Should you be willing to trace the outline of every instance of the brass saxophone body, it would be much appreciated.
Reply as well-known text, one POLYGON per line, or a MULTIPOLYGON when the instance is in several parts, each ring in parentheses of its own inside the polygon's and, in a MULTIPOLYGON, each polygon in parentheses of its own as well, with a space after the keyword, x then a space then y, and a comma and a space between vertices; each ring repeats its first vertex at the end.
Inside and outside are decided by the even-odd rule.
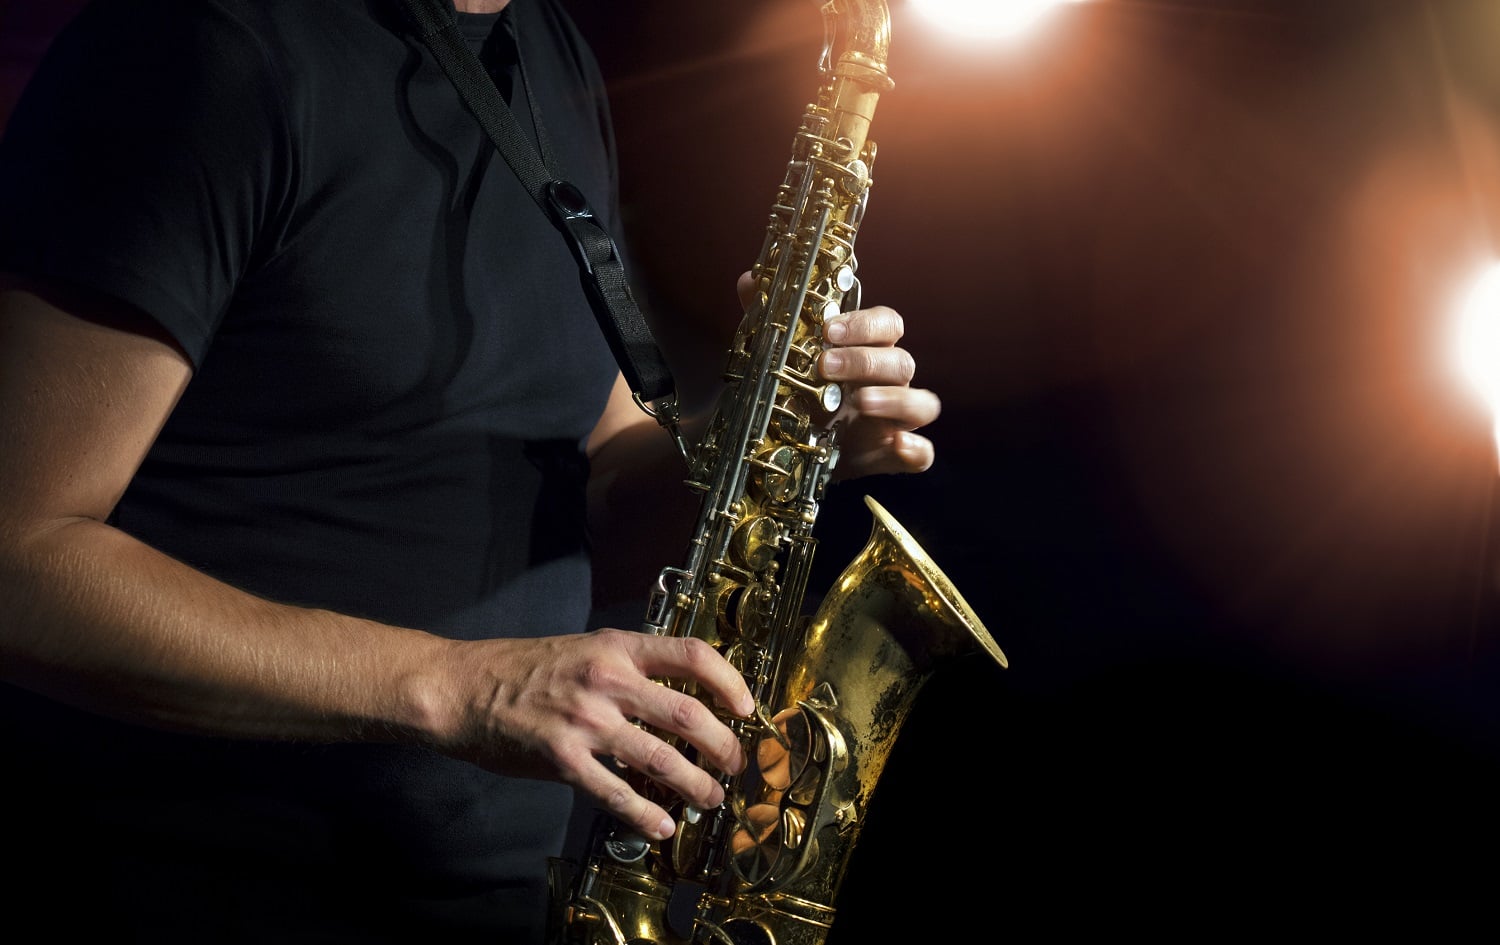
POLYGON ((648 601, 642 630, 659 635, 693 635, 709 642, 741 671, 758 703, 755 719, 725 719, 739 735, 750 763, 739 776, 722 776, 726 800, 717 810, 697 811, 632 772, 632 786, 674 812, 678 830, 669 841, 649 842, 606 816, 596 827, 580 860, 551 862, 551 942, 565 945, 822 945, 834 920, 835 902, 874 789, 918 691, 944 658, 978 652, 1006 667, 1007 659, 967 603, 911 536, 874 499, 865 498, 874 518, 870 540, 808 617, 803 610, 816 541, 812 532, 838 450, 840 387, 818 378, 825 321, 860 304, 854 242, 866 209, 876 148, 867 135, 879 96, 893 85, 886 71, 891 26, 885 0, 821 0, 826 36, 818 94, 803 115, 753 272, 755 293, 729 349, 721 398, 690 459, 689 486, 701 495, 698 515, 683 564, 663 569, 648 601))

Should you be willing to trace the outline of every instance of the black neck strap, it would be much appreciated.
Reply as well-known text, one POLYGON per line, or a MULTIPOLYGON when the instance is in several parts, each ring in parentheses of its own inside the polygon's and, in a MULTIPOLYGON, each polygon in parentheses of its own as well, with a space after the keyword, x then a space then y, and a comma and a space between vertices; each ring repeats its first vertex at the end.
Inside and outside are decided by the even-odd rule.
MULTIPOLYGON (((615 358, 640 405, 677 436, 678 411, 674 381, 650 329, 631 294, 622 259, 611 236, 593 212, 583 192, 558 173, 531 89, 526 88, 542 154, 534 149, 486 70, 462 35, 451 0, 404 0, 420 35, 514 173, 568 243, 578 265, 581 284, 615 358)), ((524 63, 519 66, 523 86, 527 82, 524 63)))

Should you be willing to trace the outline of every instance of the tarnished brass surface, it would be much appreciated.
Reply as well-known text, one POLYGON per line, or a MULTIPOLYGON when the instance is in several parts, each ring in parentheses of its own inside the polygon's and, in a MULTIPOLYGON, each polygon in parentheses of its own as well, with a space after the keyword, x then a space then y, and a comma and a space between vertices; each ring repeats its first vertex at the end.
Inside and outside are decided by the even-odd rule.
POLYGON ((918 692, 945 658, 982 652, 1003 668, 1008 661, 977 616, 926 553, 875 500, 865 499, 875 519, 869 541, 809 616, 803 613, 818 511, 838 449, 840 388, 817 377, 825 320, 860 305, 854 241, 866 209, 876 148, 867 136, 879 96, 893 87, 886 70, 891 27, 885 0, 830 0, 820 3, 827 36, 817 97, 803 116, 753 272, 756 291, 728 351, 721 400, 690 460, 689 482, 702 499, 684 563, 663 569, 648 602, 644 632, 700 637, 739 668, 757 701, 757 719, 731 721, 752 763, 739 777, 721 776, 727 801, 716 811, 691 810, 644 778, 627 771, 633 787, 674 812, 678 829, 672 840, 654 844, 607 820, 591 835, 581 860, 551 863, 552 945, 822 945, 834 920, 836 899, 873 792, 918 692))

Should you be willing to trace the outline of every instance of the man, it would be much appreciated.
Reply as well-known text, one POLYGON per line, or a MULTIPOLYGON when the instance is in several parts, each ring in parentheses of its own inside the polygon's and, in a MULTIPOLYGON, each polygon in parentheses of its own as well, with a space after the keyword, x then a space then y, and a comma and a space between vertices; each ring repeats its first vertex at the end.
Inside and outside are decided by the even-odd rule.
MULTIPOLYGON (((395 0, 98 0, 57 41, 18 107, 0 149, 0 631, 12 854, 25 877, 11 912, 35 913, 52 935, 106 930, 113 940, 165 942, 540 942, 546 858, 561 850, 573 790, 654 839, 673 831, 665 810, 632 791, 615 762, 649 777, 701 808, 723 800, 716 778, 633 721, 682 737, 709 765, 735 772, 745 763, 732 733, 707 707, 652 678, 692 679, 728 713, 747 716, 753 703, 741 677, 704 643, 588 626, 590 533, 660 482, 682 504, 669 438, 634 405, 588 308, 566 246, 486 139, 395 0)), ((600 78, 585 44, 552 0, 468 0, 455 15, 524 126, 615 226, 612 145, 600 78)), ((938 398, 914 387, 897 314, 879 307, 844 317, 840 350, 821 369, 850 392, 844 475, 925 470, 933 447, 912 431, 937 417, 938 398)), ((646 560, 643 548, 599 550, 646 560)))

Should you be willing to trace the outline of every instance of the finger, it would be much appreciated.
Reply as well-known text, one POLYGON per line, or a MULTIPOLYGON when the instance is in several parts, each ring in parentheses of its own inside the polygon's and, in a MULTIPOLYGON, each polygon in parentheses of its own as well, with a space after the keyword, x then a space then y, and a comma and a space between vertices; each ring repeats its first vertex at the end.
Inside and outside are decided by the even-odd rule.
POLYGON ((894 346, 904 334, 904 320, 895 310, 885 306, 874 306, 830 318, 824 325, 824 335, 831 344, 839 345, 894 346))
POLYGON ((911 432, 897 431, 890 436, 860 448, 848 444, 844 447, 840 462, 835 469, 836 477, 842 479, 868 475, 918 473, 928 470, 935 462, 935 446, 927 438, 911 432))
POLYGON ((935 421, 941 415, 941 401, 936 393, 928 389, 897 386, 868 386, 854 389, 845 403, 856 412, 860 418, 887 421, 894 430, 909 431, 925 426, 935 421))
POLYGON ((721 707, 741 718, 749 717, 754 712, 754 700, 742 675, 709 644, 695 637, 659 637, 642 634, 633 634, 634 658, 636 665, 645 675, 695 681, 705 688, 721 707))
MULTIPOLYGON (((666 686, 651 684, 635 695, 622 700, 623 706, 634 717, 659 731, 669 732, 684 739, 698 749, 705 762, 729 773, 738 773, 744 766, 743 751, 734 733, 697 698, 666 686)), ((631 766, 639 767, 656 777, 658 768, 665 777, 682 774, 682 769, 676 766, 674 758, 643 757, 639 754, 643 749, 656 750, 657 745, 636 743, 637 754, 631 766)))
POLYGON ((910 383, 915 373, 915 362, 911 354, 903 348, 858 346, 831 348, 822 353, 818 368, 824 380, 850 382, 861 385, 888 385, 903 386, 910 383))
POLYGON ((754 299, 756 283, 752 273, 748 270, 739 276, 736 286, 736 290, 742 309, 748 309, 754 299))
POLYGON ((676 793, 690 803, 702 809, 711 809, 722 803, 724 796, 723 788, 710 771, 691 760, 676 747, 647 731, 636 726, 624 726, 613 743, 612 756, 616 762, 634 770, 676 793))
POLYGON ((666 810, 636 793, 627 782, 598 759, 591 759, 581 766, 573 783, 576 789, 592 797, 598 804, 621 822, 632 827, 644 836, 656 840, 668 838, 675 831, 675 824, 666 810))

